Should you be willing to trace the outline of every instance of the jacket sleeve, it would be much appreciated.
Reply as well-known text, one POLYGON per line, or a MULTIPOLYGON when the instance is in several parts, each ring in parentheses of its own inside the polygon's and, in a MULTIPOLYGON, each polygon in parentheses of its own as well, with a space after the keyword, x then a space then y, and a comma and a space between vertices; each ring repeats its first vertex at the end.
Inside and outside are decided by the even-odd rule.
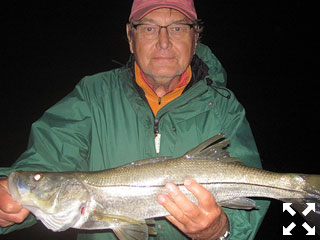
MULTIPOLYGON (((46 171, 84 171, 88 170, 88 160, 89 144, 91 136, 91 125, 90 108, 85 100, 85 96, 80 83, 72 92, 54 106, 47 110, 39 120, 32 124, 32 126, 27 149, 10 168, 0 168, 0 175, 7 175, 11 172, 17 170, 46 171)), ((21 224, 17 224, 6 228, 0 228, 0 234, 6 233, 29 226, 35 223, 35 218, 31 215, 21 224)))
MULTIPOLYGON (((222 131, 226 134, 226 138, 230 139, 231 143, 228 149, 231 156, 242 159, 245 165, 261 168, 262 167, 259 155, 251 130, 248 122, 245 116, 245 111, 241 104, 236 99, 232 93, 231 98, 226 101, 224 108, 225 110, 222 119, 222 131)), ((263 200, 256 200, 256 204, 260 208, 257 210, 238 210, 223 208, 228 217, 230 225, 230 240, 245 240, 254 239, 269 206, 270 202, 263 200)))

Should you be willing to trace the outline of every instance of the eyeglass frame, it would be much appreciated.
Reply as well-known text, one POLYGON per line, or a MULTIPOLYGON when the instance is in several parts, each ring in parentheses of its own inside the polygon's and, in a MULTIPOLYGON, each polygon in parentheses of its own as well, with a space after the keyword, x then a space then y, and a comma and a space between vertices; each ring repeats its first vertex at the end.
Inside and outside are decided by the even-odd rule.
POLYGON ((129 24, 135 29, 137 29, 138 26, 145 25, 149 25, 158 26, 159 28, 158 35, 157 35, 158 37, 162 28, 165 28, 169 36, 171 36, 169 30, 168 32, 168 27, 171 25, 186 25, 190 27, 190 30, 196 26, 198 25, 194 23, 172 23, 168 25, 165 26, 151 23, 149 24, 145 23, 141 23, 135 24, 132 22, 129 24))

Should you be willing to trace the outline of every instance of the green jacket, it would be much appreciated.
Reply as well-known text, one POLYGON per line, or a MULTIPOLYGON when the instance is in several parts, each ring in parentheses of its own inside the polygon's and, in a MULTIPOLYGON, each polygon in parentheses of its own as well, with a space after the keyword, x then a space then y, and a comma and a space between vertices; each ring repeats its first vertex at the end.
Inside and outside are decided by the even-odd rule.
MULTIPOLYGON (((201 142, 219 133, 225 133, 227 138, 231 140, 231 145, 228 149, 231 155, 243 159, 245 164, 256 167, 261 167, 259 156, 249 125, 245 117, 245 110, 237 100, 231 91, 225 88, 225 73, 219 61, 205 45, 199 44, 197 54, 192 63, 193 78, 182 95, 162 108, 155 118, 144 97, 143 91, 135 84, 131 63, 124 67, 84 78, 71 93, 55 105, 46 111, 42 117, 32 125, 28 148, 14 164, 11 168, 0 168, 0 174, 6 175, 15 169, 50 171, 90 171, 106 169, 126 164, 132 161, 159 156, 167 156, 178 157, 201 142), (160 152, 156 154, 155 145, 155 131, 161 134, 160 152)), ((231 240, 253 239, 259 227, 268 207, 268 202, 259 200, 257 204, 261 209, 249 211, 225 209, 231 226, 231 240)), ((149 239, 186 239, 186 237, 164 219, 156 221, 157 236, 149 239)), ((79 234, 78 239, 117 239, 112 232, 105 233, 93 231, 79 234)), ((22 224, 0 229, 1 233, 6 233, 32 225, 36 221, 32 215, 22 224)))

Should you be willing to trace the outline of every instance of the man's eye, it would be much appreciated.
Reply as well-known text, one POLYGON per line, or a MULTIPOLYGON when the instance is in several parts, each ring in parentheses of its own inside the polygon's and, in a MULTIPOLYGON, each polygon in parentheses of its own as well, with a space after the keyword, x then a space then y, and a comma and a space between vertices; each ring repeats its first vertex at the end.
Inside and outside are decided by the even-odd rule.
POLYGON ((181 33, 188 32, 190 29, 191 28, 187 25, 177 24, 179 25, 174 25, 170 26, 169 31, 172 32, 177 33, 181 33))
POLYGON ((173 30, 173 31, 178 32, 182 30, 182 27, 177 25, 178 26, 172 26, 173 30))
POLYGON ((146 27, 146 31, 149 32, 153 31, 153 27, 146 27))
POLYGON ((157 27, 151 26, 144 26, 142 30, 144 31, 142 32, 150 33, 154 32, 156 28, 157 27))

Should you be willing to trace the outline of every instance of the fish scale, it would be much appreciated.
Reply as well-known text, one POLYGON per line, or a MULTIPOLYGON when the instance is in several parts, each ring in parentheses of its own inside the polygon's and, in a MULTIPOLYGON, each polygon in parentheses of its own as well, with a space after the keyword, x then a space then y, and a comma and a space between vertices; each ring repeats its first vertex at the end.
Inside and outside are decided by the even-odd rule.
POLYGON ((213 194, 218 204, 224 207, 250 210, 257 208, 254 200, 247 197, 272 198, 286 201, 290 198, 298 210, 304 209, 305 204, 312 201, 316 204, 316 212, 307 215, 306 220, 316 226, 318 232, 320 227, 320 176, 316 175, 285 173, 277 173, 242 165, 239 159, 230 157, 226 149, 229 141, 224 139, 224 135, 220 134, 207 140, 178 158, 161 157, 136 161, 120 167, 94 172, 60 172, 54 173, 19 171, 11 173, 8 180, 9 190, 14 199, 28 209, 49 228, 55 231, 61 231, 70 227, 82 229, 113 229, 117 236, 126 236, 126 239, 147 239, 149 232, 145 219, 165 216, 169 214, 164 207, 158 203, 157 196, 162 193, 166 193, 165 184, 169 182, 174 182, 190 200, 197 204, 197 200, 184 186, 185 179, 193 179, 201 184, 213 194))

